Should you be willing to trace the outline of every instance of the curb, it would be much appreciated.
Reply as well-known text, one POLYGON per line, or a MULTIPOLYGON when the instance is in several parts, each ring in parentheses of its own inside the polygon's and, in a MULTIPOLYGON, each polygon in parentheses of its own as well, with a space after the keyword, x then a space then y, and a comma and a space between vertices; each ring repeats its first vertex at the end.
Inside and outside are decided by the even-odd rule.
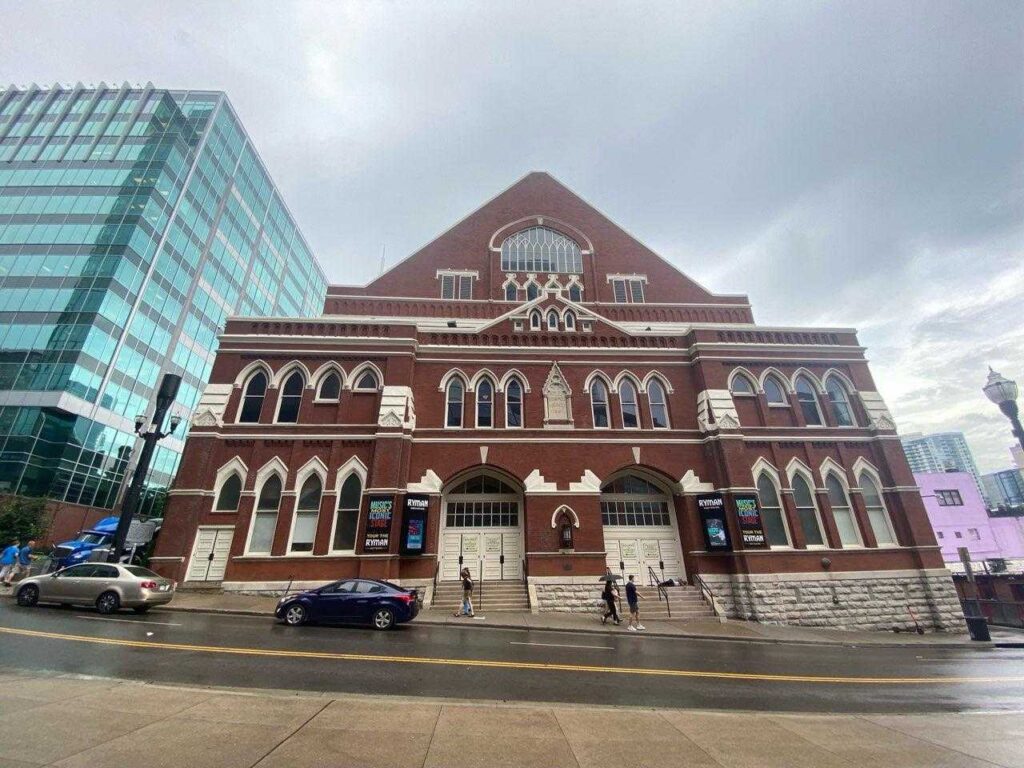
MULTIPOLYGON (((674 633, 645 630, 643 636, 671 639, 781 645, 875 648, 942 648, 983 650, 992 647, 1014 647, 1014 644, 979 644, 972 641, 944 642, 919 641, 912 643, 888 642, 859 642, 852 640, 810 640, 755 637, 751 638, 709 634, 674 633)), ((415 626, 493 629, 596 635, 608 637, 628 634, 626 632, 616 633, 594 628, 563 628, 503 623, 468 623, 421 620, 415 626)), ((167 604, 153 610, 167 611, 274 618, 272 613, 247 609, 193 608, 167 604)))

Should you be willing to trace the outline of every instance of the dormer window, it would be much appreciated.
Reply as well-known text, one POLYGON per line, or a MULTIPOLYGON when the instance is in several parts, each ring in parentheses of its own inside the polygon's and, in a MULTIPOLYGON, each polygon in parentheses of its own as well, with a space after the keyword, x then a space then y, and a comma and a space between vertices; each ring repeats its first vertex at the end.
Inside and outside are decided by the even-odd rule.
POLYGON ((618 303, 645 303, 644 288, 646 277, 641 275, 609 275, 608 280, 612 285, 614 301, 618 303))
POLYGON ((474 271, 444 270, 438 270, 436 277, 441 281, 441 298, 448 300, 469 300, 473 298, 473 281, 478 277, 478 273, 474 271))

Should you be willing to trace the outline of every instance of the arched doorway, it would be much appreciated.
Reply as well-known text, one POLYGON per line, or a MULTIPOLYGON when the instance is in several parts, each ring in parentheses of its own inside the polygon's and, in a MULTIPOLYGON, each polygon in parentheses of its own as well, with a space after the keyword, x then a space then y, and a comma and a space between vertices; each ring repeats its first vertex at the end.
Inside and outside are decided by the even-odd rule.
POLYGON ((522 576, 522 560, 524 555, 523 518, 523 495, 510 480, 490 471, 482 470, 454 482, 443 494, 440 539, 440 577, 442 581, 454 581, 459 579, 460 562, 469 568, 475 579, 482 575, 485 580, 520 580, 522 576))
POLYGON ((685 577, 679 536, 670 493, 655 481, 632 471, 617 476, 602 487, 600 499, 607 565, 615 573, 625 570, 626 575, 635 574, 638 582, 647 584, 650 568, 659 580, 685 577))

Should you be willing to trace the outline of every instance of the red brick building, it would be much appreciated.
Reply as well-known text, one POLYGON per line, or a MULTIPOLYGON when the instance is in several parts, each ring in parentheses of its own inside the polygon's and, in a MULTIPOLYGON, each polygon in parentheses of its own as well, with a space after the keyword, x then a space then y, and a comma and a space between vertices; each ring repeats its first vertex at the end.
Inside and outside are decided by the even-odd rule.
POLYGON ((959 606, 893 425, 852 329, 756 326, 745 295, 715 295, 690 279, 548 175, 533 172, 365 287, 333 286, 317 319, 230 319, 173 488, 154 564, 181 581, 220 581, 225 590, 268 590, 359 575, 423 584, 456 578, 460 561, 488 580, 527 580, 535 609, 566 610, 596 596, 596 577, 609 567, 649 579, 704 580, 726 615, 770 621, 856 627, 911 626, 910 609, 924 625, 959 629, 959 606))

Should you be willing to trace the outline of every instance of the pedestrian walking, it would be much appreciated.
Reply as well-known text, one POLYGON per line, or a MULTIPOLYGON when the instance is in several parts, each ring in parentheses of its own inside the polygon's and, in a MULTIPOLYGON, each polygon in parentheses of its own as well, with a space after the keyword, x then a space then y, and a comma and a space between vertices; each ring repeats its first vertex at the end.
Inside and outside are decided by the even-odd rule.
POLYGON ((462 602, 459 609, 454 614, 456 617, 464 615, 474 617, 474 611, 472 603, 472 594, 474 585, 469 568, 465 567, 460 573, 462 579, 463 593, 462 602))
POLYGON ((628 631, 642 631, 646 628, 640 623, 639 616, 639 600, 642 599, 638 592, 634 579, 634 575, 629 575, 625 590, 630 613, 629 623, 627 627, 628 631))
POLYGON ((607 570, 604 585, 604 589, 602 593, 602 598, 606 604, 607 610, 602 617, 602 624, 606 624, 608 619, 612 618, 615 624, 618 625, 622 622, 617 611, 616 602, 618 595, 618 590, 616 586, 610 570, 607 570))
POLYGON ((0 580, 6 586, 10 586, 12 576, 16 567, 19 553, 19 543, 17 539, 13 539, 10 543, 0 554, 0 580))
POLYGON ((30 539, 19 551, 14 571, 12 574, 8 583, 12 582, 16 576, 22 578, 28 575, 31 563, 32 552, 36 544, 35 540, 30 539))

